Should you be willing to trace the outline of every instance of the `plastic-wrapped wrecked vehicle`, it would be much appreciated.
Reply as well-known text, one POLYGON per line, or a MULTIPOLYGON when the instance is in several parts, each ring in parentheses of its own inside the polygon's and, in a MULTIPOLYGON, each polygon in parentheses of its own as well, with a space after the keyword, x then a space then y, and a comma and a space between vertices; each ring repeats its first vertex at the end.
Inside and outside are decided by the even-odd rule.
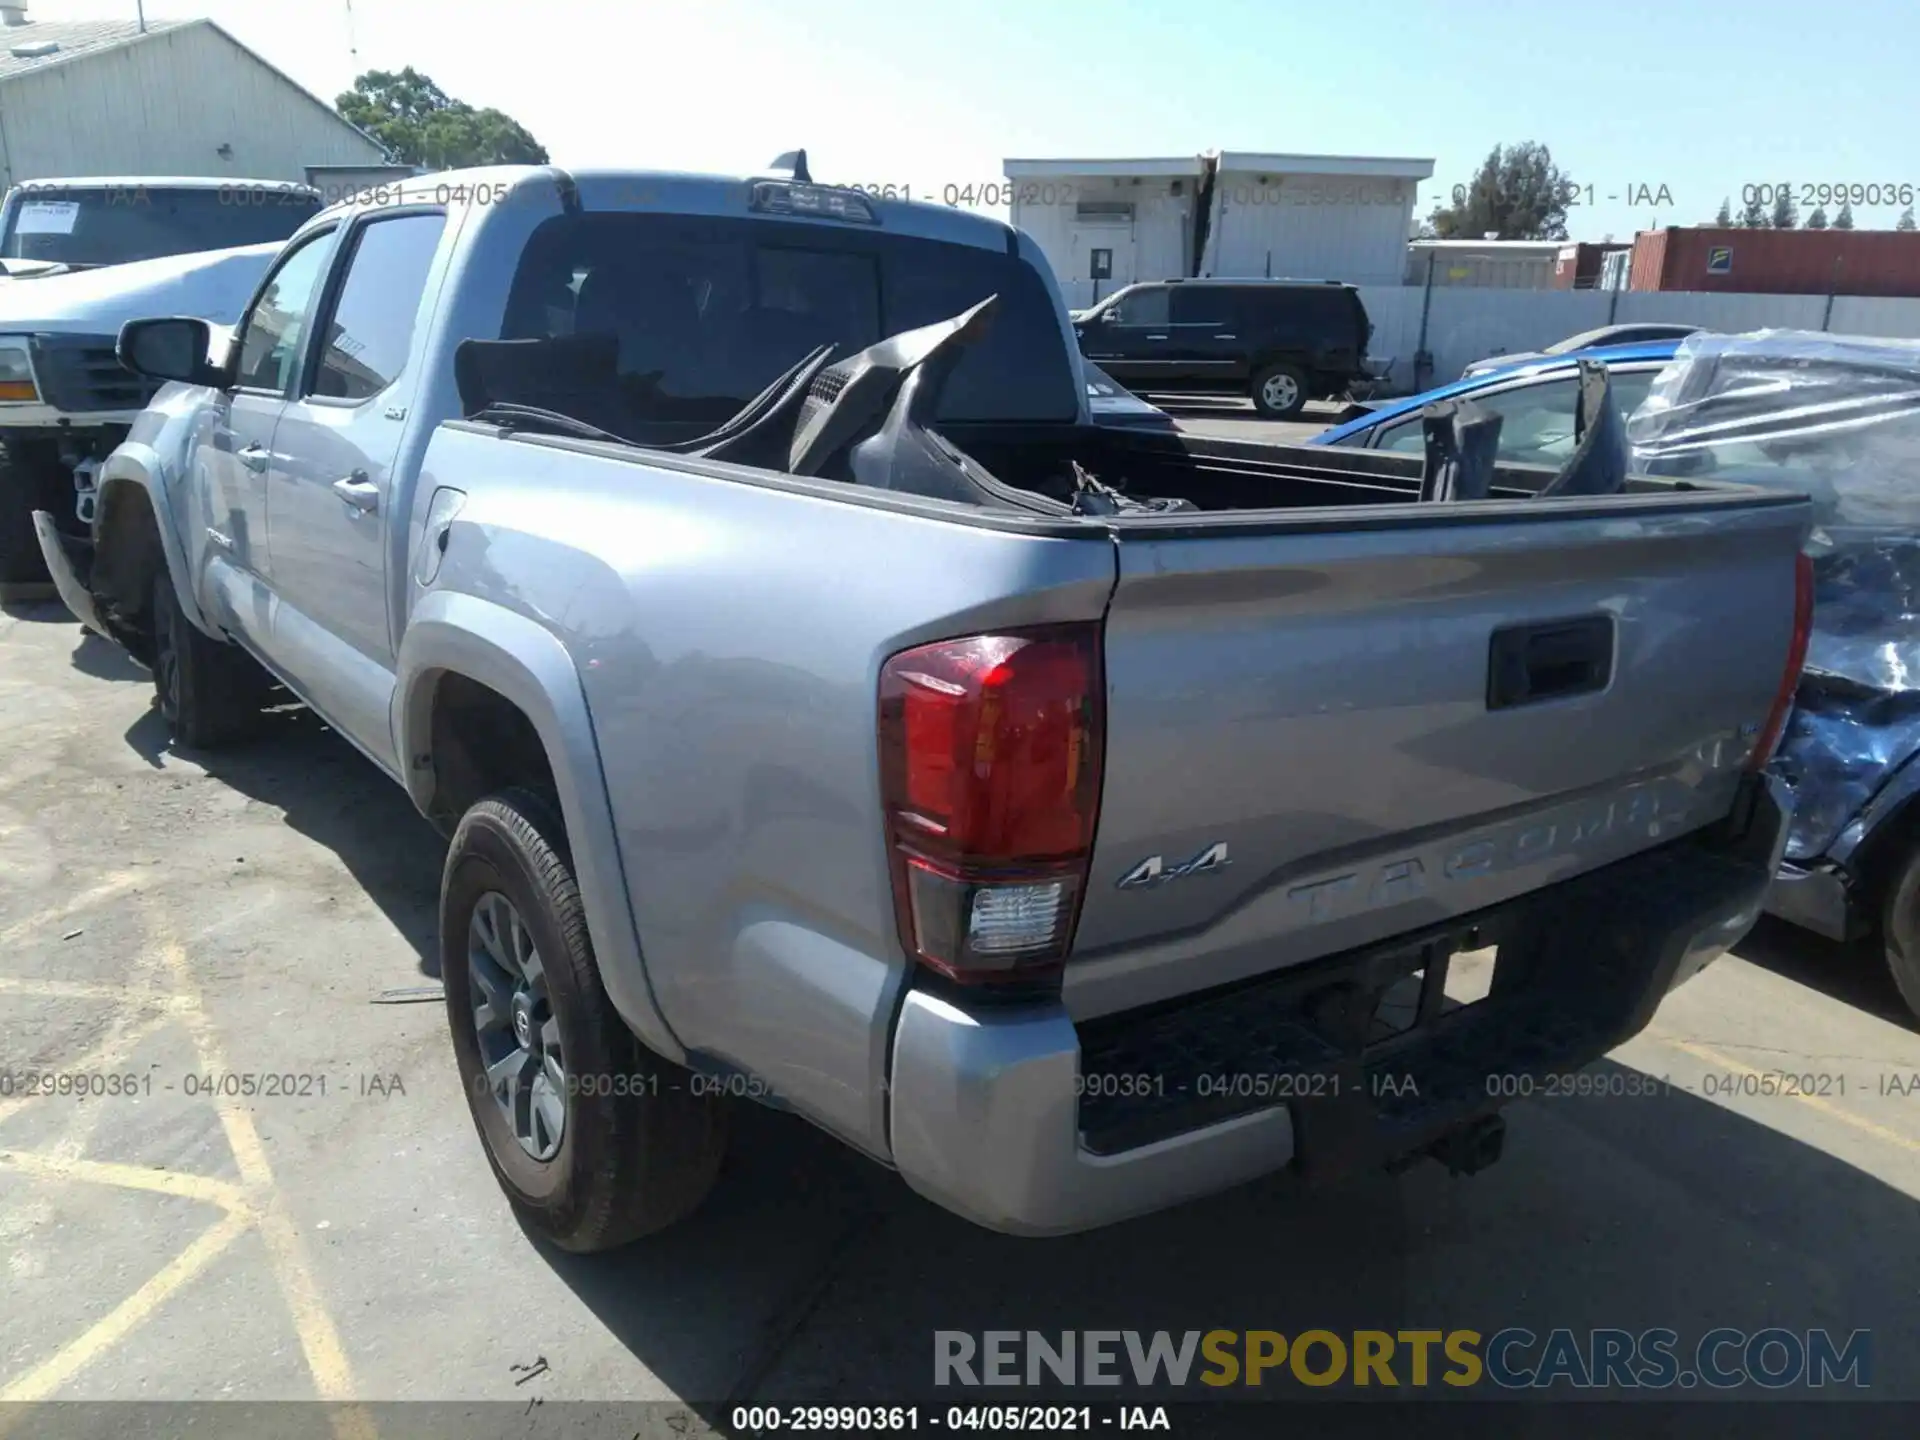
POLYGON ((1920 665, 1920 342, 1766 330, 1746 336, 1700 335, 1688 340, 1629 422, 1639 468, 1651 474, 1733 480, 1807 492, 1815 504, 1809 547, 1816 575, 1814 625, 1794 712, 1772 766, 1797 796, 1785 860, 1768 897, 1769 912, 1838 941, 1880 933, 1892 976, 1908 1006, 1920 1015, 1920 665))

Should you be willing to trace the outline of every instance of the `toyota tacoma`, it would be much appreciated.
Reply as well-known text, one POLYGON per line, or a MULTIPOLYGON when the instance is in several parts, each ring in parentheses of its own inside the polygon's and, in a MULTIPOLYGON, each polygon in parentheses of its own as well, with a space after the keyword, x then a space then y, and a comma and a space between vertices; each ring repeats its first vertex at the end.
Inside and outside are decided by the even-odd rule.
POLYGON ((1092 1228, 1288 1167, 1317 1178, 1429 1156, 1470 1172, 1499 1154, 1498 1107, 1530 1077, 1583 1067, 1642 1028, 1667 993, 1747 932, 1780 855, 1784 802, 1763 771, 1791 702, 1807 630, 1806 501, 1725 483, 1630 476, 1603 371, 1583 374, 1582 439, 1561 471, 1490 464, 1489 417, 1436 410, 1425 456, 1270 445, 1092 424, 1068 311, 1033 240, 990 218, 810 184, 802 163, 776 179, 507 168, 409 180, 398 203, 324 211, 289 240, 225 348, 192 318, 129 323, 119 354, 165 387, 101 469, 93 551, 70 551, 44 514, 39 538, 68 603, 148 666, 177 744, 210 748, 245 736, 278 680, 388 774, 448 836, 437 938, 454 1058, 498 1183, 531 1225, 567 1249, 603 1250, 689 1214, 715 1181, 738 1096, 793 1110, 980 1225, 1031 1235, 1092 1228))

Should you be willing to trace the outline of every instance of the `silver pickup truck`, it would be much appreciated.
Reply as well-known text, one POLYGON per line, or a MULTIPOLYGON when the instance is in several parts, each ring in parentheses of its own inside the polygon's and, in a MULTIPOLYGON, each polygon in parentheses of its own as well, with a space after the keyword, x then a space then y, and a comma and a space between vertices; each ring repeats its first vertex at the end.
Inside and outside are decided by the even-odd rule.
POLYGON ((454 1052, 494 1172, 531 1225, 577 1251, 612 1247, 691 1212, 715 1181, 736 1096, 793 1109, 983 1226, 1035 1235, 1097 1226, 1289 1166, 1318 1177, 1429 1155, 1469 1172, 1499 1154, 1498 1107, 1529 1078, 1585 1065, 1643 1026, 1665 993, 1745 934, 1779 858, 1783 804, 1761 773, 1791 700, 1806 628, 1805 501, 1730 485, 1617 477, 1609 494, 1564 493, 1540 473, 1502 467, 1478 500, 1424 489, 1421 457, 1272 446, 1092 425, 1066 308, 1034 243, 992 219, 804 183, 526 168, 424 177, 394 205, 327 210, 293 236, 220 356, 192 319, 128 324, 122 360, 168 385, 103 468, 91 555, 39 530, 67 602, 148 665, 177 742, 207 747, 245 735, 276 678, 389 774, 448 835, 438 939, 454 1052))

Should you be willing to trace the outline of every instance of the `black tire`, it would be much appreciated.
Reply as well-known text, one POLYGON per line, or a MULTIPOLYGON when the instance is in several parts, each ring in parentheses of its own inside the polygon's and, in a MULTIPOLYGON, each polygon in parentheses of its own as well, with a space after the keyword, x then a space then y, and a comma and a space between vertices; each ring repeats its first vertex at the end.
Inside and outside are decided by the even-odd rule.
POLYGON ((1290 419, 1299 414, 1307 401, 1307 384, 1303 372, 1292 365, 1276 363, 1261 367, 1252 377, 1250 393, 1256 411, 1264 417, 1272 419, 1290 419))
POLYGON ((615 1011, 601 983, 561 826, 547 800, 517 788, 484 798, 467 811, 455 831, 444 869, 440 906, 441 970, 455 1055, 471 1113, 497 1181, 525 1224, 566 1251, 585 1253, 612 1249, 677 1222, 697 1209, 715 1183, 726 1145, 724 1101, 690 1093, 686 1072, 646 1050, 615 1011), (503 895, 517 914, 537 956, 545 995, 528 1006, 533 1034, 556 1030, 567 1083, 557 1150, 544 1160, 523 1146, 489 1079, 474 1002, 476 992, 470 952, 481 947, 470 931, 484 898, 503 895))
POLYGON ((32 448, 18 455, 0 446, 0 585, 50 583, 50 578, 31 519, 34 509, 46 509, 64 519, 72 507, 71 480, 52 462, 40 457, 32 448))
POLYGON ((1889 972, 1905 1004, 1916 1017, 1920 1017, 1920 846, 1916 846, 1903 863, 1888 889, 1882 915, 1881 934, 1884 955, 1889 972))
POLYGON ((157 704, 176 743, 195 749, 214 750, 257 733, 272 681, 251 655, 236 645, 213 640, 194 627, 181 610, 170 575, 163 565, 155 577, 151 609, 153 673, 157 704))

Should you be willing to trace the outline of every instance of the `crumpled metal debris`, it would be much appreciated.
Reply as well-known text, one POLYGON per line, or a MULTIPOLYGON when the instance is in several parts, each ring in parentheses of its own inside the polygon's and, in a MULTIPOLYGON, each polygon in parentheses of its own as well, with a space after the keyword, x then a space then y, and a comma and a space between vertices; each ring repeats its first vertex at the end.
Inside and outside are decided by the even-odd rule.
POLYGON ((1805 672, 1774 768, 1793 788, 1796 801, 1787 852, 1795 860, 1818 858, 1894 772, 1920 749, 1920 342, 1763 330, 1747 336, 1698 335, 1687 340, 1628 423, 1635 468, 1649 474, 1731 480, 1806 493, 1813 498, 1814 518, 1809 544, 1816 578, 1814 625, 1805 672))

